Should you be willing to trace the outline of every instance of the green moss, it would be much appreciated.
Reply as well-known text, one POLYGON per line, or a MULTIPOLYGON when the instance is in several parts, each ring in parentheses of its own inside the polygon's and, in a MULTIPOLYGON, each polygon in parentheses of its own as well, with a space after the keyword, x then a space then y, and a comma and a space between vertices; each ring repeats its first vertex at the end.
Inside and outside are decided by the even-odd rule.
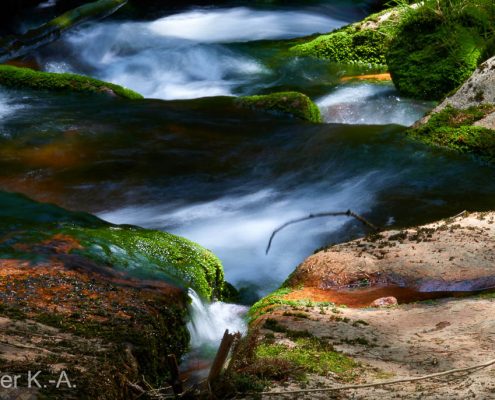
POLYGON ((329 60, 333 62, 346 64, 369 65, 375 67, 384 66, 386 63, 385 55, 391 40, 395 34, 397 22, 402 11, 398 8, 393 11, 392 17, 388 20, 383 22, 377 22, 384 14, 390 12, 390 10, 385 10, 379 13, 372 15, 360 22, 349 25, 338 29, 331 33, 319 36, 305 43, 299 44, 291 48, 292 53, 301 56, 310 56, 329 60))
POLYGON ((410 129, 407 133, 410 137, 428 144, 446 147, 465 153, 470 153, 475 154, 491 162, 495 162, 495 131, 481 127, 472 126, 473 123, 481 119, 486 115, 495 111, 495 107, 491 105, 484 105, 473 107, 463 110, 456 109, 449 106, 439 112, 432 115, 427 123, 417 128, 410 129))
POLYGON ((270 310, 282 305, 289 305, 294 307, 298 307, 299 303, 295 301, 290 301, 283 299, 284 295, 288 294, 293 290, 286 288, 282 288, 277 290, 269 295, 261 299, 252 306, 248 312, 249 321, 253 321, 270 310))
POLYGON ((212 252, 189 240, 164 232, 143 229, 136 227, 105 226, 94 228, 70 228, 62 230, 80 241, 85 249, 76 251, 101 263, 109 264, 134 276, 144 279, 152 279, 161 278, 180 286, 190 286, 202 297, 210 299, 214 296, 221 298, 224 281, 223 269, 220 261, 212 252))
POLYGON ((119 226, 110 224, 88 214, 71 212, 53 205, 35 202, 22 195, 0 192, 0 234, 13 236, 11 240, 0 242, 0 257, 5 258, 11 257, 24 259, 37 260, 50 256, 41 251, 25 250, 16 244, 37 244, 48 240, 56 234, 63 234, 73 238, 82 245, 82 249, 72 251, 96 262, 125 272, 130 276, 142 279, 158 279, 183 287, 192 287, 200 295, 208 299, 214 297, 223 298, 225 289, 223 269, 220 261, 212 252, 189 240, 164 232, 144 229, 133 226, 119 226))
POLYGON ((280 92, 267 95, 261 95, 240 97, 236 102, 238 106, 260 110, 272 111, 290 115, 303 120, 316 123, 321 122, 321 117, 319 109, 313 101, 307 96, 301 93, 295 92, 280 92))
POLYGON ((36 71, 26 68, 21 68, 5 65, 0 65, 0 85, 15 88, 25 88, 41 90, 69 91, 91 93, 109 93, 121 97, 131 99, 142 99, 141 95, 129 89, 117 85, 92 78, 75 74, 63 73, 62 74, 36 71))
POLYGON ((314 302, 309 299, 293 300, 284 299, 285 295, 292 293, 293 289, 284 287, 279 289, 267 296, 261 299, 252 306, 248 312, 249 321, 252 322, 268 312, 280 307, 288 306, 296 309, 300 307, 335 307, 334 303, 326 302, 314 302))
POLYGON ((262 360, 267 359, 281 358, 291 362, 298 366, 306 373, 312 373, 320 375, 327 375, 330 373, 339 374, 343 379, 353 377, 353 370, 359 365, 353 360, 340 353, 336 352, 330 344, 323 340, 315 337, 298 338, 294 340, 295 346, 288 347, 282 344, 261 343, 256 350, 257 357, 262 360))
POLYGON ((484 44, 483 40, 476 30, 459 25, 451 26, 442 24, 440 19, 434 14, 411 20, 402 27, 401 31, 391 45, 387 57, 387 61, 392 78, 398 90, 404 95, 416 98, 432 100, 439 100, 463 83, 472 73, 476 69, 482 53, 484 44))

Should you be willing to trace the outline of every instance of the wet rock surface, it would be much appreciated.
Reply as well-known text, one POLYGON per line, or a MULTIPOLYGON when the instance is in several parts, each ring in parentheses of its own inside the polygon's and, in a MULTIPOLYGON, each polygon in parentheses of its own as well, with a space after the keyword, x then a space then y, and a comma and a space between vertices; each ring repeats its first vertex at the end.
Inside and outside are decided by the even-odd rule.
POLYGON ((412 288, 421 292, 446 291, 472 291, 490 288, 495 285, 495 213, 464 213, 456 217, 416 228, 388 231, 362 239, 330 247, 311 256, 300 265, 288 280, 288 286, 293 287, 301 285, 323 289, 333 289, 355 287, 369 287, 389 285, 412 288))

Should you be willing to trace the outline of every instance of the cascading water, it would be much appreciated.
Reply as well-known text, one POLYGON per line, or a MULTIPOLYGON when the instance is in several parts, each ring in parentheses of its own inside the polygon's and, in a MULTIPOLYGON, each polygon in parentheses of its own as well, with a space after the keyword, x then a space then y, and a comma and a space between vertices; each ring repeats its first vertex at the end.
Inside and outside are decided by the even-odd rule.
POLYGON ((247 329, 246 323, 243 317, 246 313, 248 308, 244 306, 216 301, 209 304, 202 301, 202 300, 193 289, 189 289, 188 293, 191 300, 190 311, 190 315, 191 319, 187 326, 191 336, 191 348, 196 349, 203 347, 217 349, 226 328, 232 333, 236 332, 245 333, 247 329))
POLYGON ((187 205, 170 210, 165 207, 130 207, 98 215, 104 219, 118 223, 138 223, 142 225, 163 228, 198 242, 215 252, 223 262, 228 280, 239 286, 251 286, 261 295, 276 289, 304 257, 312 252, 324 238, 342 228, 347 221, 344 217, 322 220, 318 224, 308 223, 291 228, 277 237, 271 252, 266 256, 265 249, 270 233, 276 228, 288 220, 302 216, 313 210, 322 210, 326 208, 338 210, 351 208, 362 213, 368 212, 375 201, 374 194, 370 187, 372 183, 377 187, 390 184, 391 177, 372 171, 354 178, 332 183, 328 180, 325 185, 311 185, 312 198, 308 199, 306 195, 309 186, 294 187, 289 193, 280 192, 278 188, 260 190, 250 194, 225 196, 205 203, 187 205), (304 229, 304 240, 297 240, 300 229, 304 229))
POLYGON ((346 23, 331 17, 303 11, 263 11, 247 8, 195 10, 165 17, 151 22, 109 22, 90 25, 64 37, 63 46, 42 61, 46 70, 54 72, 75 72, 84 73, 131 88, 150 98, 173 99, 183 99, 234 94, 239 86, 248 86, 273 72, 262 61, 227 44, 253 40, 290 38, 334 29, 346 23))
MULTIPOLYGON (((0 124, 3 119, 14 113, 18 110, 23 107, 15 97, 13 92, 11 91, 8 92, 0 91, 0 124)), ((0 135, 4 133, 3 131, 0 135)))
POLYGON ((392 84, 348 84, 342 86, 316 101, 321 111, 324 121, 328 123, 358 124, 375 125, 396 124, 409 126, 419 119, 431 108, 431 104, 426 102, 420 102, 401 97, 395 89, 392 84))

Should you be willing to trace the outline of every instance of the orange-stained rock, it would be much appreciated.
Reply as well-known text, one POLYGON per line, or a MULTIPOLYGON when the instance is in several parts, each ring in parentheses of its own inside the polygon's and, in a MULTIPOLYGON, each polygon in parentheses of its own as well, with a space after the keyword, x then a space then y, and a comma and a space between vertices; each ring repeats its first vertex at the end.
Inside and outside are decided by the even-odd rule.
MULTIPOLYGON (((15 389, 0 387, 0 398, 49 398, 132 399, 142 395, 134 384, 145 386, 145 381, 156 387, 168 386, 169 368, 165 357, 174 353, 179 360, 188 349, 189 335, 186 326, 188 297, 184 289, 171 284, 163 277, 163 273, 152 275, 154 263, 148 265, 147 275, 139 276, 139 266, 134 266, 134 275, 117 265, 119 259, 98 257, 98 252, 87 252, 89 246, 113 246, 111 237, 101 236, 97 245, 90 234, 81 235, 82 231, 105 233, 105 229, 119 231, 118 227, 108 225, 89 214, 70 212, 49 204, 36 203, 22 196, 0 192, 0 346, 0 372, 21 374, 25 379, 28 371, 41 371, 39 381, 48 387, 28 389, 26 379, 15 389), (61 371, 66 371, 73 388, 63 385, 57 388, 48 381, 58 381, 61 371)), ((132 239, 139 240, 138 235, 144 232, 137 227, 124 232, 132 239)), ((180 242, 184 239, 169 237, 180 242)), ((141 256, 143 265, 147 259, 141 256)))
POLYGON ((288 285, 295 288, 300 285, 325 289, 333 289, 359 287, 398 286, 413 289, 420 292, 445 291, 472 291, 495 287, 495 211, 486 213, 467 213, 431 224, 399 231, 387 231, 361 239, 330 247, 311 256, 300 265, 288 280, 288 285))
POLYGON ((345 82, 348 81, 357 80, 384 81, 391 81, 392 79, 390 74, 388 73, 380 73, 376 74, 355 75, 351 76, 345 76, 341 78, 341 81, 345 82))

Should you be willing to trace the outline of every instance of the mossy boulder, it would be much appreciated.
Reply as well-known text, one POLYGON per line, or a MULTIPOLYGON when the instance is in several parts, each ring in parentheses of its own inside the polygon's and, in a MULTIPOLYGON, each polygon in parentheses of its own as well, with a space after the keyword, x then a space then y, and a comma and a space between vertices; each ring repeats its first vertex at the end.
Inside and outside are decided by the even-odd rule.
POLYGON ((386 61, 386 54, 389 45, 396 33, 398 22, 404 12, 402 8, 397 7, 392 9, 388 9, 372 15, 361 21, 338 29, 328 34, 322 35, 295 46, 290 49, 292 53, 301 56, 310 56, 327 60, 337 63, 363 65, 377 67, 385 67, 386 61))
POLYGON ((395 85, 402 94, 419 99, 439 100, 462 84, 473 72, 481 61, 492 55, 494 35, 492 29, 495 19, 492 2, 487 0, 468 0, 461 2, 439 1, 427 0, 419 5, 404 17, 392 42, 387 53, 387 63, 395 85))
MULTIPOLYGON (((54 205, 35 202, 22 195, 0 192, 0 319, 8 341, 23 343, 22 350, 14 346, 0 353, 0 370, 23 374, 27 369, 42 371, 39 382, 57 381, 61 370, 65 370, 75 388, 47 386, 37 394, 50 398, 128 399, 142 395, 137 387, 148 383, 155 387, 167 386, 170 377, 166 356, 174 353, 178 360, 187 352, 190 337, 186 327, 188 298, 186 288, 192 287, 205 298, 222 297, 224 290, 230 294, 234 290, 224 283, 222 265, 213 254, 195 243, 167 233, 142 229, 137 227, 112 225, 89 214, 68 211, 54 205)), ((21 388, 17 396, 34 394, 21 388)))
POLYGON ((298 92, 280 92, 267 95, 258 95, 241 97, 236 100, 236 104, 240 107, 286 114, 299 119, 311 122, 318 123, 322 121, 321 116, 318 106, 307 96, 298 92))
POLYGON ((474 73, 464 83, 459 89, 446 98, 429 114, 416 123, 407 133, 409 137, 428 144, 450 148, 461 152, 474 154, 490 162, 495 162, 495 56, 480 65, 474 73))
POLYGON ((53 73, 37 71, 27 68, 21 68, 9 65, 0 65, 0 86, 2 86, 19 89, 29 89, 76 92, 105 94, 128 99, 139 99, 143 98, 141 95, 131 90, 118 85, 102 81, 85 76, 68 73, 53 73))
POLYGON ((23 196, 0 191, 0 234, 11 234, 15 231, 15 239, 0 242, 0 255, 30 260, 39 259, 41 255, 36 252, 37 245, 58 235, 70 238, 79 244, 70 250, 70 254, 98 264, 108 266, 115 271, 133 279, 159 280, 184 288, 191 287, 204 298, 222 297, 224 288, 223 266, 215 255, 194 242, 165 232, 149 230, 129 225, 122 226, 110 224, 88 214, 71 212, 52 205, 34 202, 23 196))
POLYGON ((418 20, 413 20, 404 25, 392 43, 387 54, 387 62, 394 84, 401 93, 407 96, 421 99, 434 100, 440 99, 463 83, 472 73, 476 68, 483 50, 484 42, 477 30, 459 25, 452 26, 444 25, 435 14, 418 20))
POLYGON ((495 130, 489 129, 482 126, 476 126, 477 122, 494 113, 495 113, 495 105, 489 104, 485 104, 478 106, 473 106, 466 109, 458 109, 448 106, 439 112, 431 115, 426 123, 411 129, 407 132, 408 136, 412 138, 428 144, 450 148, 463 153, 469 153, 474 154, 490 162, 495 162, 495 130))

